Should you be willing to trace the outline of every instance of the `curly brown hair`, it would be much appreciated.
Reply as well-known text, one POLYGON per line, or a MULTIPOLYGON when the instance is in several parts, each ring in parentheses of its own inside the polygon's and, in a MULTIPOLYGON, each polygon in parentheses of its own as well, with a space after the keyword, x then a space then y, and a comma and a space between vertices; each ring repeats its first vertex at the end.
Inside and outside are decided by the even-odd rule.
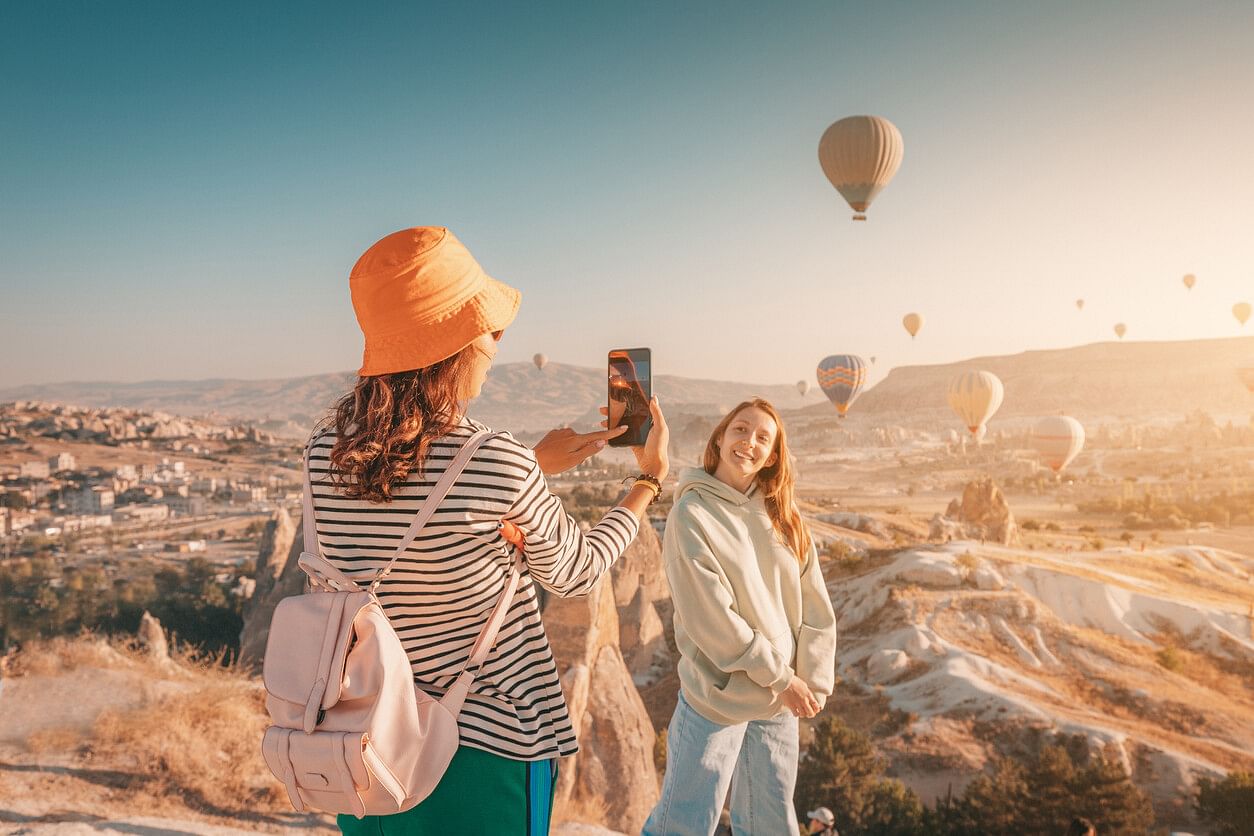
POLYGON ((459 423, 463 408, 462 400, 472 367, 475 348, 472 344, 451 357, 426 367, 403 372, 358 378, 355 388, 339 400, 333 409, 332 417, 336 438, 330 454, 332 483, 348 498, 380 503, 392 502, 392 488, 415 471, 420 475, 431 441, 450 432, 459 423))

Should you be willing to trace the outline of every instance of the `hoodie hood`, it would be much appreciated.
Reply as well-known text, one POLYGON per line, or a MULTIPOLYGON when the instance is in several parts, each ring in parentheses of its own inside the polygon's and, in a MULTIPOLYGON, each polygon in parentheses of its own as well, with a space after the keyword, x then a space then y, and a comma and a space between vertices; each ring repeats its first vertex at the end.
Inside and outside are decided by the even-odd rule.
MULTIPOLYGON (((706 472, 702 467, 691 467, 680 471, 675 496, 676 501, 692 490, 705 498, 714 497, 738 506, 746 504, 751 500, 752 496, 739 491, 706 472)), ((751 487, 751 492, 756 492, 756 487, 751 487)))

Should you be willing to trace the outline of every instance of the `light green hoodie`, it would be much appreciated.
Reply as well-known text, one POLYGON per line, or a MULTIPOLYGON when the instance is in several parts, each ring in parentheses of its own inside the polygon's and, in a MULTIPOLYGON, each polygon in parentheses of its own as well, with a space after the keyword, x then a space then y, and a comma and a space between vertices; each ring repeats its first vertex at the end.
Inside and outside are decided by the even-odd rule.
POLYGON ((681 655, 678 670, 685 700, 705 718, 725 726, 772 717, 785 710, 779 698, 794 674, 806 682, 822 705, 834 689, 836 628, 834 613, 813 547, 802 565, 775 532, 761 496, 743 494, 697 467, 681 472, 675 502, 666 525, 662 553, 674 603, 675 640, 681 655))

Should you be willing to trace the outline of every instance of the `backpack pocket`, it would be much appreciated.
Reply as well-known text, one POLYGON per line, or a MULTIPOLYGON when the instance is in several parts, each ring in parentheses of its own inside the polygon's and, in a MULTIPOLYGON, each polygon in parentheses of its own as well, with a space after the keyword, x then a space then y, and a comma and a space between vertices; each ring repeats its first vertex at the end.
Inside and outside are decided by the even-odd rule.
POLYGON ((268 696, 267 707, 275 723, 314 732, 320 712, 339 702, 345 664, 354 633, 353 624, 359 610, 374 601, 368 592, 324 592, 288 597, 275 607, 264 660, 263 679, 268 696))
POLYGON ((368 735, 356 733, 320 732, 309 734, 296 730, 272 726, 266 730, 263 740, 263 755, 270 770, 285 785, 292 805, 299 813, 311 809, 348 813, 360 818, 366 815, 385 815, 399 812, 406 799, 402 786, 371 746, 368 735))

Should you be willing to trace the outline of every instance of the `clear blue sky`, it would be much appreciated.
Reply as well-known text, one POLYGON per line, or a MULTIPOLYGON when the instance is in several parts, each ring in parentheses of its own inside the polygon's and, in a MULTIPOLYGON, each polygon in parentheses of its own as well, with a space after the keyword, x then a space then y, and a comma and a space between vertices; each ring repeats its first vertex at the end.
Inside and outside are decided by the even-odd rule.
POLYGON ((523 308, 500 353, 505 362, 543 351, 554 361, 598 366, 611 345, 652 345, 659 372, 764 382, 812 378, 816 360, 835 351, 879 355, 877 368, 1111 339, 1113 322, 1128 322, 1128 339, 1178 339, 1241 334, 1229 307, 1254 295, 1254 3, 1202 3, 695 3, 443 4, 39 2, 0 5, 0 386, 68 380, 291 376, 357 368, 361 344, 346 285, 351 263, 376 238, 404 226, 441 223, 454 229, 491 273, 523 290, 523 308), (905 163, 860 225, 817 167, 817 139, 832 120, 861 112, 889 117, 905 135, 905 163), (926 315, 924 331, 911 343, 899 322, 909 309, 926 315), (1191 294, 1179 282, 1186 271, 1200 278, 1191 294))

